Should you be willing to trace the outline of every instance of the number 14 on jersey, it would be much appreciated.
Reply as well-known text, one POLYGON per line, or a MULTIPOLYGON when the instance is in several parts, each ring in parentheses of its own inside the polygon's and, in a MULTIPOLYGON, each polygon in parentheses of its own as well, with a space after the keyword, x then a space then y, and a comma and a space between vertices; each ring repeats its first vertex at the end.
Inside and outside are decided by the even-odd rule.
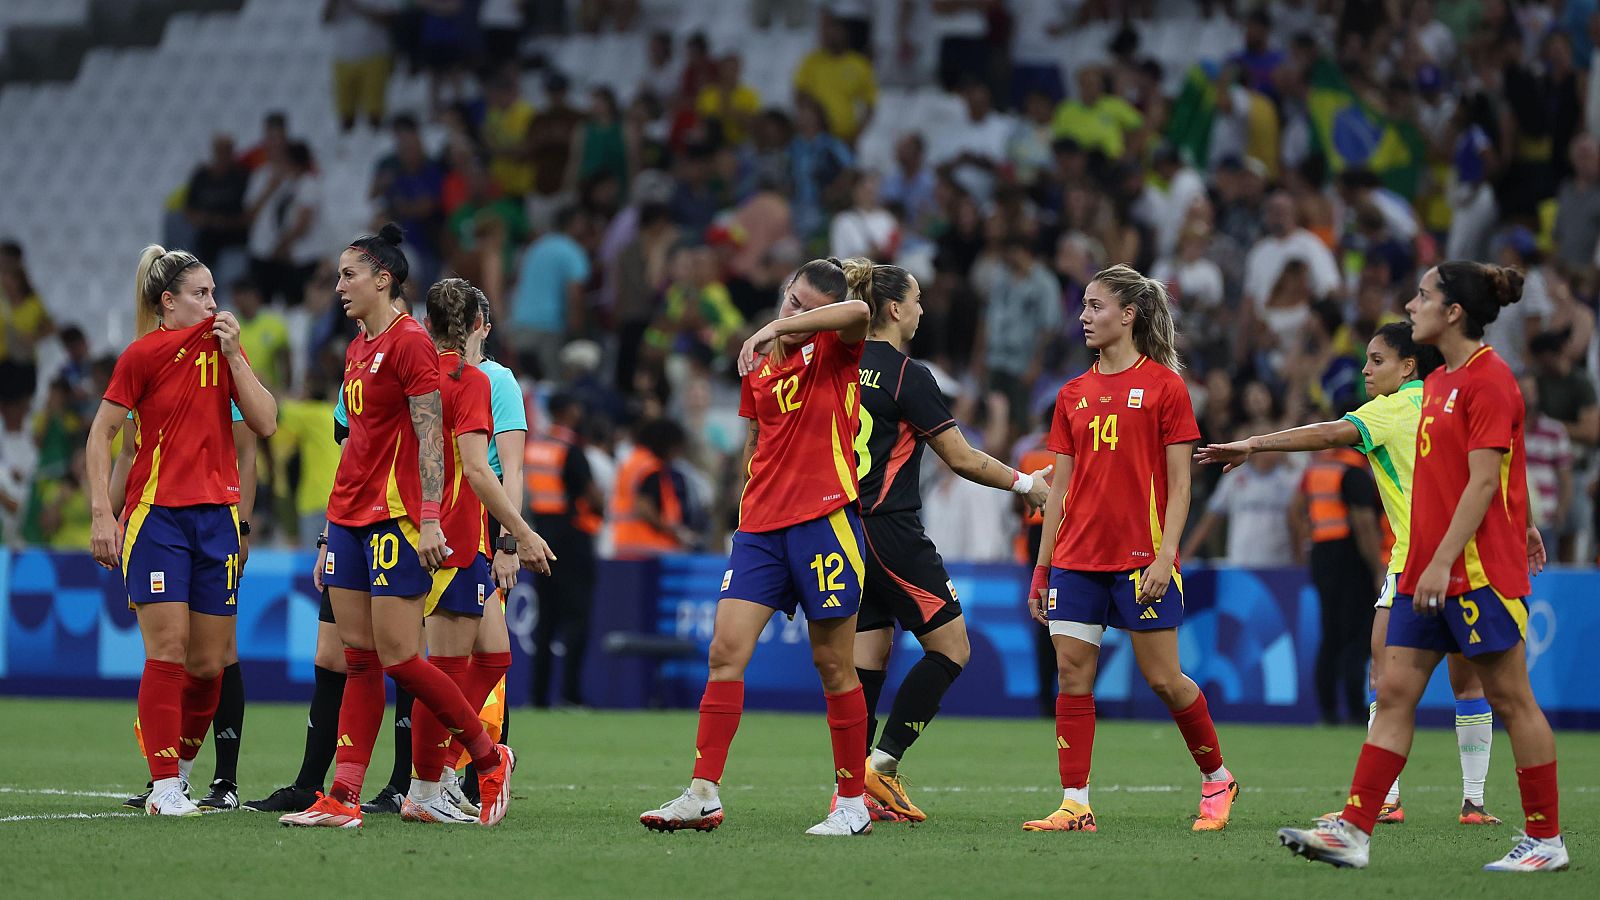
POLYGON ((1093 451, 1099 451, 1103 444, 1106 449, 1114 451, 1118 442, 1118 415, 1114 413, 1107 415, 1094 417, 1089 424, 1092 438, 1092 447, 1093 451))

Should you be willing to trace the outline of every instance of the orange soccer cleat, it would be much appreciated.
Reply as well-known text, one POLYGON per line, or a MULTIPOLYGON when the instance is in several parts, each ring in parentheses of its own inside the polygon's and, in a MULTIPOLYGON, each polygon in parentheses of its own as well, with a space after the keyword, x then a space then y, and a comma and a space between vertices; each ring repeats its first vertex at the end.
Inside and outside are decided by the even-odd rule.
POLYGON ((867 767, 865 786, 867 794, 878 802, 885 808, 892 811, 900 817, 913 822, 923 822, 928 816, 910 801, 905 789, 906 784, 898 773, 883 773, 876 770, 869 763, 867 767))
POLYGON ((1192 825, 1192 830, 1198 832, 1223 830, 1228 824, 1231 814, 1231 807, 1239 792, 1238 782, 1229 775, 1228 779, 1203 783, 1198 814, 1192 825))
POLYGON ((1463 825, 1487 825, 1491 826, 1504 824, 1501 819, 1488 812, 1483 804, 1476 804, 1469 800, 1464 799, 1458 822, 1463 825))
POLYGON ((316 803, 303 812, 291 813, 281 816, 278 821, 285 826, 314 827, 358 828, 362 825, 362 811, 358 805, 346 805, 318 791, 316 803))
POLYGON ((479 773, 480 797, 480 806, 479 823, 485 826, 497 825, 504 817, 511 801, 510 779, 515 767, 515 753, 504 744, 497 744, 496 748, 502 764, 490 773, 479 773))
POLYGON ((1022 827, 1024 831, 1072 831, 1097 832, 1096 818, 1088 805, 1069 800, 1063 800, 1060 808, 1043 819, 1025 822, 1022 827))

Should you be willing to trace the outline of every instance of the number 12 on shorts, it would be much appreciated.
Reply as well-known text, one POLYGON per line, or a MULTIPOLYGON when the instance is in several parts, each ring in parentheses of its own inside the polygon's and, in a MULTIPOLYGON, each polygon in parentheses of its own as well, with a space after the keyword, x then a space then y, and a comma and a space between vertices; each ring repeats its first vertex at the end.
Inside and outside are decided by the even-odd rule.
POLYGON ((835 592, 845 590, 845 585, 841 579, 844 563, 843 555, 836 552, 825 555, 819 553, 815 555, 810 567, 817 574, 818 592, 835 592))

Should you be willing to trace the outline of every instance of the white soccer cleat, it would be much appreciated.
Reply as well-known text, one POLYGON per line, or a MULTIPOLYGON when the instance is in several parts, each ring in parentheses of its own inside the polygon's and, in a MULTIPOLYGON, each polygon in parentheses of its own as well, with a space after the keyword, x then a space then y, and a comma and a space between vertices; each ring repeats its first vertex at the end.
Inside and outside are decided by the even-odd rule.
POLYGON ((1567 868, 1570 860, 1563 838, 1543 839, 1532 837, 1520 832, 1519 842, 1505 857, 1484 866, 1484 871, 1507 872, 1524 872, 1557 871, 1567 868))
POLYGON ((847 806, 838 806, 824 820, 806 831, 807 835, 851 837, 869 835, 872 829, 870 816, 853 807, 847 806))
POLYGON ((458 824, 471 825, 479 823, 477 815, 469 815, 461 810, 442 793, 421 801, 408 796, 402 802, 401 818, 405 821, 435 824, 458 824))
POLYGON ((359 828, 362 824, 363 813, 359 805, 346 805, 318 791, 316 803, 304 811, 287 814, 279 818, 280 824, 293 827, 310 827, 359 828))
POLYGON ((202 815, 201 809, 187 796, 187 785, 180 780, 174 779, 167 786, 153 790, 144 807, 146 814, 151 815, 186 817, 194 817, 202 815))
POLYGON ((462 790, 460 776, 454 769, 446 767, 441 775, 440 784, 440 790, 442 795, 459 810, 475 818, 480 815, 480 808, 469 801, 462 790))
POLYGON ((1309 860, 1327 863, 1336 867, 1365 868, 1369 860, 1369 837, 1340 817, 1320 819, 1313 829, 1284 828, 1278 831, 1279 843, 1309 860))
POLYGON ((721 802, 715 799, 707 801, 695 795, 689 788, 680 795, 660 808, 642 813, 639 820, 648 830, 668 832, 683 830, 712 831, 723 823, 724 816, 721 802))

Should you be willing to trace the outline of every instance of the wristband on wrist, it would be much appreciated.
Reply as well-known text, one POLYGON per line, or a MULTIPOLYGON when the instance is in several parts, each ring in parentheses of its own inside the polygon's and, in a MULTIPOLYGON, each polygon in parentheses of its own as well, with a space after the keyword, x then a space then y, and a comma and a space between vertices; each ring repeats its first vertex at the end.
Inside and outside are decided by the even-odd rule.
POLYGON ((440 503, 437 501, 430 501, 424 500, 421 505, 421 520, 425 522, 428 521, 438 521, 440 517, 440 503))
POLYGON ((1029 473, 1025 473, 1019 470, 1014 470, 1014 480, 1010 490, 1015 493, 1020 494, 1027 494, 1031 492, 1035 485, 1035 480, 1033 475, 1029 473))
POLYGON ((240 536, 249 536, 252 532, 250 521, 241 519, 238 523, 239 528, 238 528, 240 536))

